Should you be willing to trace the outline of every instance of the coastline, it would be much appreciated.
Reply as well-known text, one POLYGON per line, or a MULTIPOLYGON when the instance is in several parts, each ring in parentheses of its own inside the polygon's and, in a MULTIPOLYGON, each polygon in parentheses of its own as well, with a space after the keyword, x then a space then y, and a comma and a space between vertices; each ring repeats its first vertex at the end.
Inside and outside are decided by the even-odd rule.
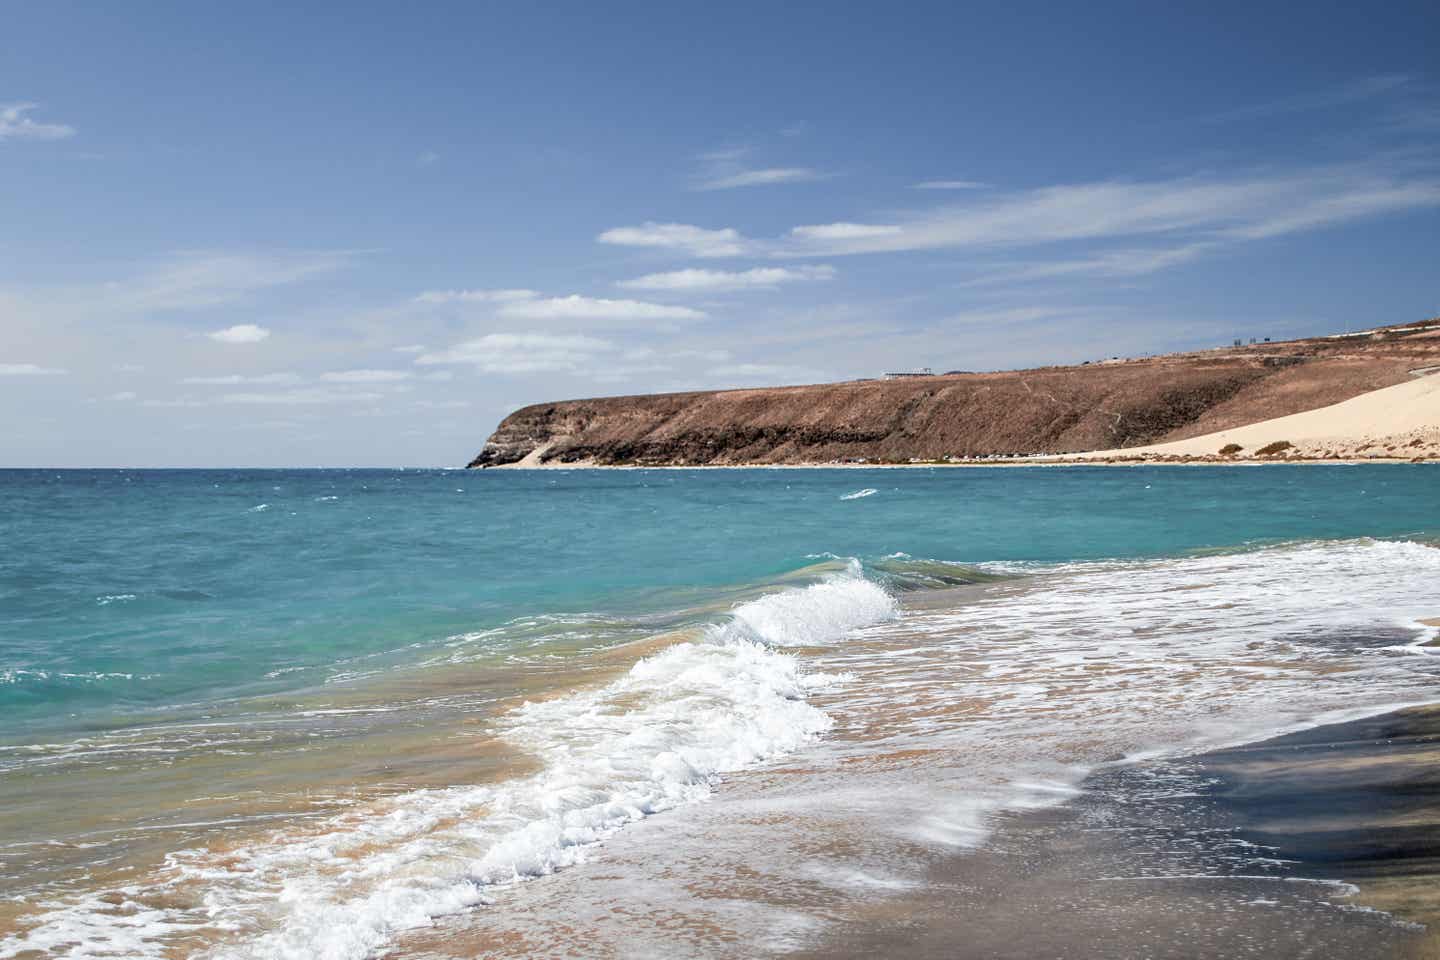
POLYGON ((592 461, 496 464, 492 466, 463 468, 468 470, 535 471, 556 470, 809 470, 825 469, 848 470, 962 468, 1000 468, 1085 466, 1102 467, 1178 466, 1258 467, 1292 465, 1318 465, 1341 466, 1412 464, 1440 464, 1440 456, 1417 458, 1276 458, 1254 459, 1207 457, 1164 457, 1120 456, 1097 459, 1037 457, 891 463, 878 462, 856 463, 819 462, 807 463, 661 464, 601 464, 592 461))
MULTIPOLYGON (((1118 434, 1090 438, 1091 448, 1081 451, 1014 453, 1026 444, 999 448, 1010 452, 976 455, 938 454, 947 448, 943 426, 927 425, 922 433, 928 439, 919 456, 897 458, 893 447, 877 461, 873 447, 862 457, 859 453, 820 460, 792 460, 803 447, 788 447, 787 462, 771 464, 763 459, 721 464, 695 462, 694 466, 996 466, 1098 463, 1104 465, 1158 464, 1383 463, 1440 462, 1440 379, 1433 366, 1410 371, 1410 379, 1326 405, 1278 416, 1272 406, 1269 418, 1161 443, 1126 444, 1118 434), (1119 447, 1101 448, 1096 440, 1123 443, 1119 447)), ((518 459, 490 455, 504 427, 503 423, 469 467, 548 468, 568 453, 567 468, 597 466, 596 446, 573 448, 565 429, 531 441, 531 446, 518 459)), ((690 466, 695 461, 738 455, 715 445, 669 453, 635 443, 598 457, 623 461, 603 466, 690 466)), ((1054 437, 1040 432, 1049 439, 1029 446, 1058 446, 1054 437)), ((966 443, 948 449, 972 451, 985 448, 966 443)), ((787 445, 770 449, 777 460, 787 445)), ((741 448, 759 454, 754 446, 741 448)), ((724 424, 711 423, 719 431, 724 424)))

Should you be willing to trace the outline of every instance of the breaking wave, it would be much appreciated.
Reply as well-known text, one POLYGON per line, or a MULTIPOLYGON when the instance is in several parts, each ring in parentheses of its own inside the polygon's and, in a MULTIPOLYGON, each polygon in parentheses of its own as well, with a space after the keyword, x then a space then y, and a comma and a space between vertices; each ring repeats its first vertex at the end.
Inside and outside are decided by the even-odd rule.
POLYGON ((214 958, 363 958, 383 947, 395 933, 484 902, 489 888, 551 873, 582 860, 589 849, 632 821, 710 796, 718 777, 797 750, 829 729, 833 720, 806 699, 811 692, 843 682, 844 676, 809 673, 782 647, 834 643, 850 631, 897 616, 894 599, 850 567, 809 586, 767 595, 734 608, 729 618, 643 660, 603 687, 523 705, 498 720, 500 739, 540 761, 538 773, 502 783, 410 791, 235 849, 172 852, 158 873, 114 893, 76 897, 31 918, 30 929, 0 942, 0 958, 35 950, 58 956, 160 957, 201 947, 188 939, 206 930, 214 958))

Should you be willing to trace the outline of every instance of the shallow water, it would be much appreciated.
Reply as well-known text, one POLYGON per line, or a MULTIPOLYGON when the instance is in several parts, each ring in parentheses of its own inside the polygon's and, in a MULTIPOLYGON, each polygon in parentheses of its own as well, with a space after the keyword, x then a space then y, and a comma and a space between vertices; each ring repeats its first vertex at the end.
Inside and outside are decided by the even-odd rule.
POLYGON ((579 937, 592 955, 752 955, 818 948, 887 898, 899 903, 932 885, 936 864, 989 846, 1001 817, 1073 802, 1087 774, 1127 760, 1185 755, 1312 724, 1323 717, 1436 699, 1435 590, 1440 574, 1438 473, 1431 467, 1277 467, 1261 469, 487 472, 17 472, 0 475, 7 495, 0 566, 0 897, 0 956, 366 957, 377 951, 513 950, 560 954, 579 937))

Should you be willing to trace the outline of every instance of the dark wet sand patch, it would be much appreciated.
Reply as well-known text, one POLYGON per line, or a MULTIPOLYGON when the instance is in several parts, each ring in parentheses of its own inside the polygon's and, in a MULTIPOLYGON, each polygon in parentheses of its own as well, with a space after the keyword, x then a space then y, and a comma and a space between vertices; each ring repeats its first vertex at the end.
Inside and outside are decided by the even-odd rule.
POLYGON ((1318 729, 1191 759, 1108 768, 1090 777, 1082 797, 1062 807, 1005 816, 985 848, 947 859, 918 894, 876 901, 864 914, 847 918, 816 947, 797 955, 818 958, 873 956, 924 958, 1354 958, 1359 957, 1440 958, 1440 844, 1440 708, 1423 708, 1318 729), (1345 883, 1360 887, 1360 894, 1347 897, 1345 883))
POLYGON ((1355 901, 1430 927, 1428 956, 1440 956, 1440 765, 1440 707, 1425 707, 1309 730, 1259 744, 1213 754, 1204 759, 1204 769, 1220 781, 1215 790, 1220 804, 1234 819, 1244 839, 1273 848, 1277 857, 1298 861, 1298 872, 1355 884, 1362 889, 1355 901))

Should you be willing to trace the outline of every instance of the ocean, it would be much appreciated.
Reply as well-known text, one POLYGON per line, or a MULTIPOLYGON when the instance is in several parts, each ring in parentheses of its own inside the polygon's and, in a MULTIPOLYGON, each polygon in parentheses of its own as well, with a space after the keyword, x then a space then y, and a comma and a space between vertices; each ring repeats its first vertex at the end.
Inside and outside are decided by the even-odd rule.
MULTIPOLYGON (((1194 754, 1440 697, 1435 619, 1440 609, 1440 472, 1432 465, 1254 467, 610 470, 10 470, 0 481, 0 957, 362 958, 381 955, 763 956, 806 952, 925 888, 937 865, 993 857, 1005 818, 1073 805, 1097 772, 1194 754)), ((1186 869, 1300 882, 1259 851, 1236 853, 1220 841, 1186 869)), ((1293 904, 1338 925, 1375 922, 1311 892, 1293 904)))

